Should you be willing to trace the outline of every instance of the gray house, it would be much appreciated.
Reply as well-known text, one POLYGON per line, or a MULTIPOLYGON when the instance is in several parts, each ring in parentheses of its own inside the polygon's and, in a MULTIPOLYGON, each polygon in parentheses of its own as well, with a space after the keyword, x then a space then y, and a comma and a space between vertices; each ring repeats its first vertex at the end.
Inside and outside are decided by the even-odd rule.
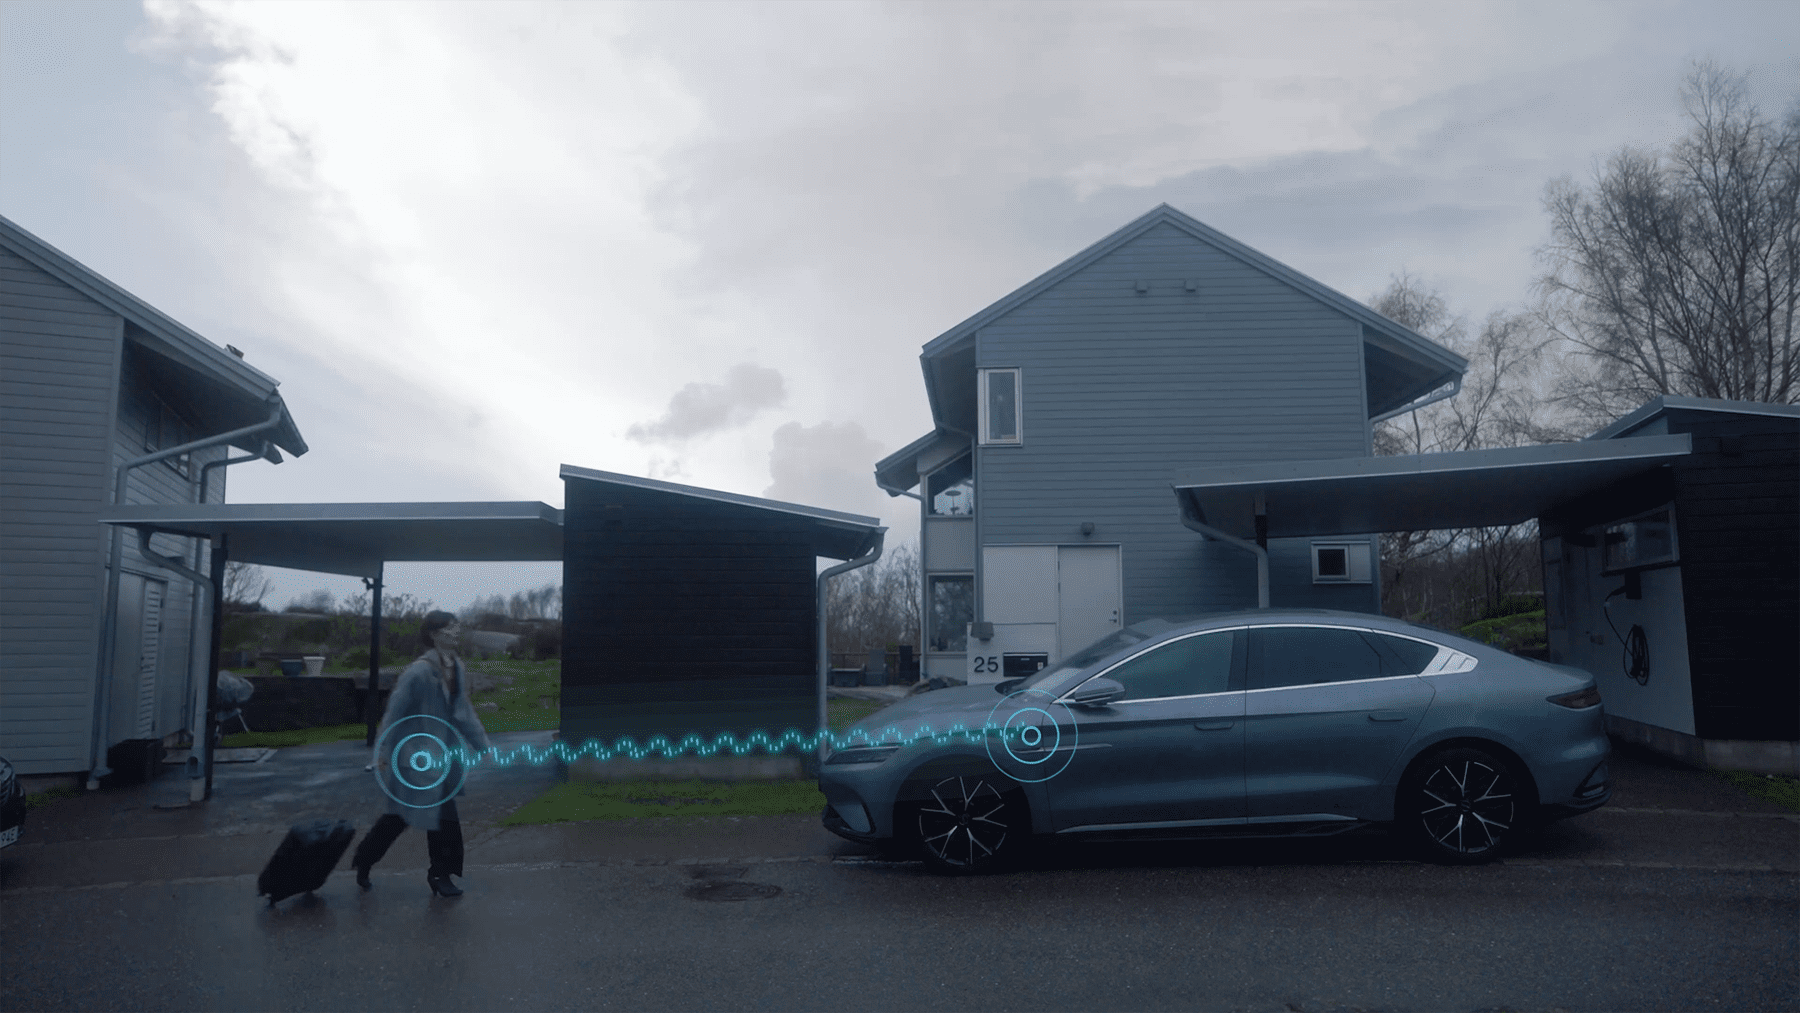
MULTIPOLYGON (((141 550, 138 541, 98 524, 98 512, 112 504, 224 502, 226 463, 304 453, 307 449, 276 389, 278 383, 4 218, 0 218, 0 751, 22 775, 106 774, 122 743, 138 743, 137 756, 194 728, 191 700, 206 673, 204 607, 198 591, 141 550), (254 453, 227 460, 230 445, 250 448, 254 453)), ((152 552, 206 571, 205 547, 196 540, 159 535, 149 540, 152 552)))
MULTIPOLYGON (((1163 204, 924 345, 921 362, 935 429, 877 464, 876 482, 889 493, 920 499, 926 627, 923 671, 981 682, 1022 674, 1136 620, 1257 605, 1258 548, 1190 530, 1171 503, 1171 476, 1177 467, 1370 456, 1372 424, 1456 391, 1467 361, 1392 320, 1163 204)), ((1266 539, 1266 590, 1273 604, 1380 611, 1379 567, 1372 538, 1266 539)))

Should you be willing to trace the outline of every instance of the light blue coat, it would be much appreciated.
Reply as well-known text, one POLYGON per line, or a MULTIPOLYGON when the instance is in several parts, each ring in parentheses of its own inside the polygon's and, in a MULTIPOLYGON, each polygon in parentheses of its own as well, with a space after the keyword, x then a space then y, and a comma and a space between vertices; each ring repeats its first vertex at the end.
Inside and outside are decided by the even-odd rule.
MULTIPOLYGON (((396 744, 383 739, 388 728, 401 719, 416 715, 427 715, 447 722, 461 733, 469 750, 477 752, 490 748, 489 740, 469 698, 465 666, 458 657, 451 691, 445 692, 445 681, 432 653, 416 660, 401 673, 390 696, 376 736, 377 751, 386 750, 391 753, 396 744)), ((386 812, 403 817, 409 826, 428 831, 437 831, 442 802, 454 797, 461 786, 462 770, 453 770, 431 797, 436 803, 428 806, 404 804, 385 792, 386 812)), ((447 729, 437 726, 447 739, 447 729)))

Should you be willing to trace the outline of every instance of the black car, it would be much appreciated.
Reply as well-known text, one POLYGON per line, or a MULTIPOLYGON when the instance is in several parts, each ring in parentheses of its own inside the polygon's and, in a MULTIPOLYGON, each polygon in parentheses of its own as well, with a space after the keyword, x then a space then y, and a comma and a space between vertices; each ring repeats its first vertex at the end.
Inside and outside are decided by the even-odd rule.
POLYGON ((27 808, 24 793, 12 764, 0 757, 0 848, 17 842, 22 832, 22 826, 27 808))

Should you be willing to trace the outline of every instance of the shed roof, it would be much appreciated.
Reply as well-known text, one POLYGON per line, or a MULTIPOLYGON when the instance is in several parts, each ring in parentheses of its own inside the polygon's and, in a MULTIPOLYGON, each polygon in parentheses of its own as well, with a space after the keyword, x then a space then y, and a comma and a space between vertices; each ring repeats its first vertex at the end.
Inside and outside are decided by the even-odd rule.
POLYGON ((560 468, 562 478, 692 500, 730 505, 792 517, 812 523, 815 555, 838 559, 855 558, 870 552, 886 529, 877 518, 669 482, 590 469, 565 464, 560 468))
POLYGON ((384 561, 541 561, 562 559, 562 512, 541 502, 490 502, 279 504, 177 504, 133 505, 101 511, 99 521, 131 528, 193 537, 229 536, 229 557, 235 561, 365 577, 379 576, 384 561))
POLYGON ((1715 412, 1733 414, 1787 417, 1800 420, 1800 405, 1768 403, 1662 395, 1651 400, 1634 411, 1590 435, 1587 440, 1605 440, 1628 436, 1636 430, 1654 421, 1671 409, 1715 412))
POLYGON ((876 464, 875 473, 878 486, 895 496, 918 485, 922 473, 956 457, 971 445, 970 437, 941 429, 937 429, 884 458, 876 464), (926 462, 926 467, 919 466, 922 460, 926 462))
POLYGON ((1268 537, 1304 537, 1493 526, 1517 523, 1537 517, 1563 503, 1621 480, 1662 466, 1692 451, 1687 433, 1620 440, 1404 456, 1277 463, 1192 469, 1178 472, 1172 484, 1183 514, 1241 539, 1255 538, 1255 500, 1264 499, 1268 537))
POLYGON ((279 382, 171 318, 8 219, 0 215, 0 245, 125 319, 127 339, 145 354, 139 362, 159 385, 176 391, 199 417, 193 419, 209 432, 226 432, 266 420, 272 408, 280 407, 281 422, 266 438, 290 454, 301 455, 308 449, 277 390, 279 382))
POLYGON ((921 362, 933 418, 965 430, 974 430, 974 335, 981 328, 1157 225, 1166 223, 1295 288, 1361 323, 1365 344, 1378 350, 1367 362, 1372 371, 1370 413, 1376 415, 1408 403, 1453 381, 1467 369, 1468 360, 1399 323, 1164 203, 1083 250, 922 346, 921 362), (950 410, 966 403, 968 411, 950 410))

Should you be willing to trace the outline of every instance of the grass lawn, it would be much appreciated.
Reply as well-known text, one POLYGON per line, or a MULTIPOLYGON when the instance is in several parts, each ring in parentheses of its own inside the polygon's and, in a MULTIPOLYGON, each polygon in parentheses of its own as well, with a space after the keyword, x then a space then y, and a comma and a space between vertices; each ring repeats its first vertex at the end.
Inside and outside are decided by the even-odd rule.
MULTIPOLYGON (((771 782, 647 781, 623 782, 570 782, 558 785, 504 819, 506 826, 600 819, 702 815, 755 815, 816 814, 826 802, 811 780, 771 782)), ((473 697, 477 704, 498 703, 498 710, 477 712, 489 733, 557 729, 560 724, 560 710, 539 707, 538 698, 560 696, 560 662, 553 660, 540 662, 500 661, 471 662, 469 666, 496 679, 505 675, 514 681, 473 697)), ((239 733, 223 737, 221 747, 284 747, 365 738, 366 726, 360 723, 288 731, 239 733)), ((828 728, 839 732, 885 706, 883 702, 846 698, 828 699, 828 728)))

